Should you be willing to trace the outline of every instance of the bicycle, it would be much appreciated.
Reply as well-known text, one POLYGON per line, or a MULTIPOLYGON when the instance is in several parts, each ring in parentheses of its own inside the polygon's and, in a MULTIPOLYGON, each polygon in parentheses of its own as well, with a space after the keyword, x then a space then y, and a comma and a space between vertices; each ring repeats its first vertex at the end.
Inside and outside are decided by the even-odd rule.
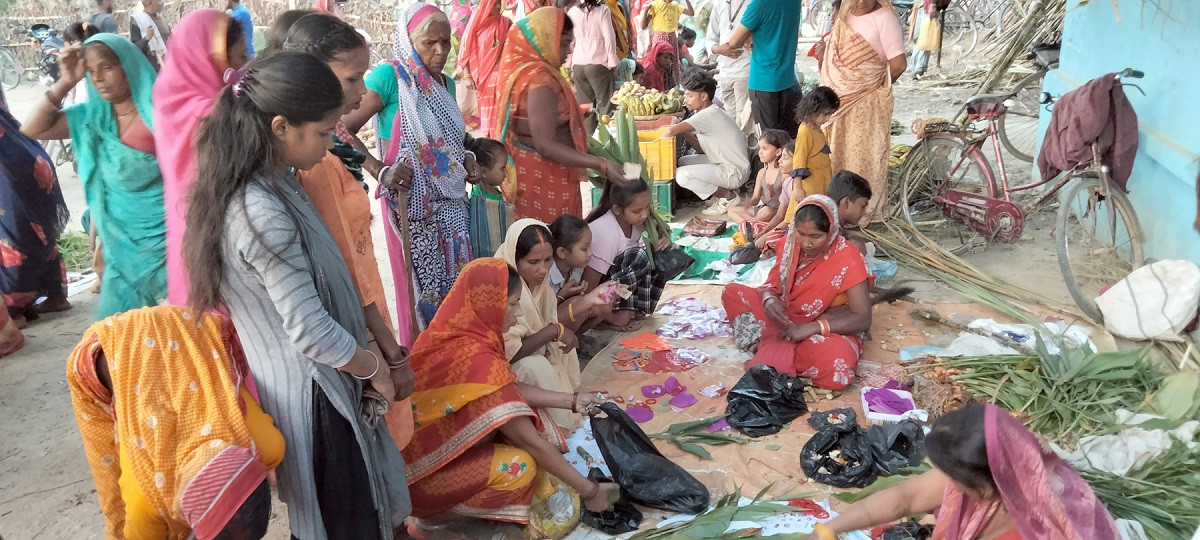
POLYGON ((0 46, 0 84, 2 84, 5 90, 12 90, 19 86, 22 77, 25 72, 25 69, 16 55, 7 47, 0 46))
POLYGON ((998 135, 1004 146, 1012 156, 1025 162, 1033 163, 1036 146, 1041 105, 1039 101, 1041 97, 1042 80, 1048 71, 1058 66, 1060 43, 1033 45, 1030 55, 1038 69, 1018 82, 1007 92, 1005 103, 1007 110, 998 120, 998 135))
MULTIPOLYGON (((1026 216, 1057 194, 1059 203, 1054 230, 1057 258, 1069 293, 1085 315, 1100 323, 1102 317, 1094 302, 1099 290, 1143 264, 1143 234, 1133 207, 1122 189, 1113 187, 1109 166, 1103 163, 1093 142, 1091 159, 1058 176, 1040 179, 1025 185, 1010 186, 998 135, 1000 119, 1007 114, 1008 94, 977 96, 967 102, 968 117, 964 127, 928 133, 912 148, 901 170, 899 212, 921 235, 954 254, 985 248, 991 242, 1011 244, 1020 240, 1026 216), (1057 181, 1027 204, 1018 206, 1013 196, 1048 184, 1057 181), (989 139, 999 170, 998 179, 982 150, 989 139)), ((1117 75, 1118 79, 1138 79, 1144 74, 1128 68, 1117 75)), ((1049 106, 1055 100, 1043 92, 1041 102, 1049 106)))

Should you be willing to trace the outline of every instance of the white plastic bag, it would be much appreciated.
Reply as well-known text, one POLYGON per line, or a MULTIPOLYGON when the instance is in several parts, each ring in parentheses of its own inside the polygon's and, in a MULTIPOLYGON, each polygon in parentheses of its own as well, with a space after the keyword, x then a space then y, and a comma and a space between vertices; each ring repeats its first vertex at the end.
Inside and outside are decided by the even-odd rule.
POLYGON ((1095 300, 1103 315, 1106 328, 1114 334, 1133 340, 1159 339, 1169 341, 1183 341, 1181 333, 1196 316, 1200 301, 1200 267, 1188 260, 1163 260, 1134 270, 1129 276, 1114 285, 1095 300))

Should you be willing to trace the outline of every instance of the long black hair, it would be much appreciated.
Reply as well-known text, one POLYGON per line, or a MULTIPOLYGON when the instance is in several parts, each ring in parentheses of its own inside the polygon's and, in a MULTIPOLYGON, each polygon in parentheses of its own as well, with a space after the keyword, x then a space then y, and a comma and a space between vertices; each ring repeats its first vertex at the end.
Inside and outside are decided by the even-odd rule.
POLYGON ((796 106, 795 117, 797 123, 804 123, 809 119, 824 114, 832 114, 840 108, 840 99, 836 92, 827 86, 819 86, 804 95, 796 106))
POLYGON ((934 466, 956 483, 975 490, 992 490, 996 488, 988 460, 985 427, 985 418, 986 406, 977 402, 970 402, 956 410, 945 414, 935 421, 925 443, 927 454, 934 466))
POLYGON ((336 17, 325 13, 312 13, 299 18, 289 29, 282 50, 308 53, 325 62, 329 62, 342 53, 353 51, 366 46, 364 38, 351 25, 336 17))
POLYGON ((557 218, 550 224, 549 228, 552 238, 552 245, 555 249, 559 248, 563 248, 569 251, 578 243, 582 236, 583 231, 588 229, 588 223, 582 219, 574 215, 566 214, 557 218))
MULTIPOLYGON (((343 95, 340 82, 326 64, 312 55, 294 52, 281 52, 249 63, 235 94, 233 86, 223 89, 210 115, 201 123, 197 137, 198 173, 190 194, 187 222, 189 233, 184 239, 183 254, 190 276, 189 304, 197 310, 206 311, 218 305, 224 264, 221 245, 226 226, 226 216, 230 202, 250 184, 255 183, 282 199, 281 186, 259 179, 257 172, 282 165, 276 146, 277 140, 271 129, 271 122, 279 115, 295 126, 322 120, 342 107, 343 95)), ((261 232, 252 228, 250 233, 261 239, 261 232)))
POLYGON ((620 208, 625 208, 632 204, 635 197, 650 190, 649 185, 639 177, 621 184, 611 181, 607 181, 599 201, 587 217, 587 222, 591 223, 598 219, 611 210, 614 205, 620 208))

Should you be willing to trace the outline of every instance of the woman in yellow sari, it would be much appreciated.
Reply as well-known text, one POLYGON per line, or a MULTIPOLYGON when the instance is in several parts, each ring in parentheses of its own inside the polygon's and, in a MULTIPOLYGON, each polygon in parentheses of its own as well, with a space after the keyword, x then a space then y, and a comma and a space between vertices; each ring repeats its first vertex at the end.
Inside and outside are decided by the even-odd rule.
POLYGON ((266 475, 283 460, 284 438, 248 390, 249 372, 231 322, 216 315, 200 315, 184 307, 157 306, 117 314, 91 326, 69 359, 66 368, 67 381, 109 538, 185 538, 191 532, 198 538, 262 538, 267 529, 271 504, 266 475))
MULTIPOLYGON (((528 218, 517 221, 508 229, 505 240, 496 255, 516 269, 521 278, 520 314, 504 334, 506 352, 518 381, 544 389, 567 393, 574 392, 580 381, 581 372, 576 347, 579 340, 573 332, 559 322, 557 297, 548 280, 550 267, 554 262, 551 233, 544 223, 528 218)), ((563 410, 553 410, 550 415, 557 425, 568 431, 578 427, 578 416, 563 410)))
POLYGON ((873 195, 863 219, 864 224, 882 220, 887 192, 888 159, 890 144, 890 132, 894 101, 891 85, 902 75, 907 66, 900 23, 888 0, 845 0, 834 3, 833 27, 821 55, 821 85, 829 87, 838 94, 841 106, 824 128, 831 150, 832 170, 850 170, 869 180, 873 195))
POLYGON ((410 359, 416 375, 416 390, 412 397, 416 430, 411 442, 403 451, 415 518, 450 521, 464 517, 521 523, 529 523, 529 506, 533 496, 533 480, 539 468, 554 475, 580 494, 581 501, 592 511, 609 510, 608 494, 617 489, 616 484, 595 482, 582 476, 562 457, 567 448, 561 434, 543 409, 558 408, 584 413, 594 405, 594 396, 549 391, 519 382, 509 368, 503 340, 504 329, 513 325, 519 315, 522 291, 520 275, 499 258, 485 258, 473 260, 464 268, 427 330, 418 337, 410 359))

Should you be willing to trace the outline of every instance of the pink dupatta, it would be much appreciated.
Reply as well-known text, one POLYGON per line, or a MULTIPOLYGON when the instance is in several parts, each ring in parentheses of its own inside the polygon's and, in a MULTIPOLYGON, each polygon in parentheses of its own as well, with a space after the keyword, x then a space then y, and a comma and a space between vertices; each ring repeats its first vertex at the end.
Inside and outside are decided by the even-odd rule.
POLYGON ((209 114, 224 84, 223 75, 227 68, 226 31, 230 19, 224 12, 210 9, 195 10, 183 18, 172 32, 167 57, 153 89, 153 124, 160 127, 154 133, 158 161, 163 175, 167 246, 166 250, 168 301, 174 305, 186 305, 188 293, 187 271, 182 258, 182 246, 186 227, 187 197, 196 177, 198 164, 194 141, 196 130, 202 118, 209 114))
POLYGON ((1117 540, 1121 538, 1113 519, 1089 486, 1070 465, 1052 452, 1044 451, 1035 436, 1005 410, 995 405, 986 405, 985 432, 988 460, 993 479, 998 487, 1001 502, 982 503, 967 495, 952 482, 948 483, 933 536, 934 540, 974 540, 983 532, 1002 502, 1022 539, 1083 540, 1117 540))

